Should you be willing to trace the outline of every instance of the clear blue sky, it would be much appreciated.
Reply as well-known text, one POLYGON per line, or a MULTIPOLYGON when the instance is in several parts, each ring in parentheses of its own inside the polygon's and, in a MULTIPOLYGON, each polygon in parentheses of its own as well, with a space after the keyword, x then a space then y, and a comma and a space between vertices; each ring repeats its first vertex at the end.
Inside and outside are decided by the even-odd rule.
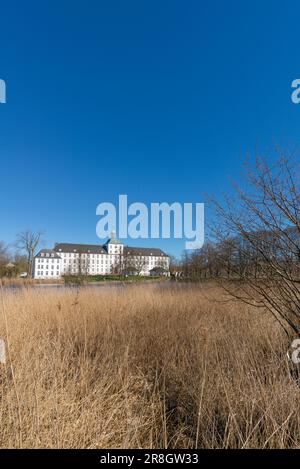
MULTIPOLYGON (((228 178, 239 177, 242 161, 247 151, 279 144, 298 144, 300 137, 300 107, 291 103, 291 80, 300 77, 299 38, 300 3, 295 1, 155 1, 50 0, 21 2, 12 0, 1 4, 0 53, 0 77, 7 83, 7 104, 0 106, 0 155, 1 161, 0 238, 7 242, 13 241, 17 232, 27 228, 44 230, 46 243, 50 248, 54 242, 99 242, 95 232, 97 217, 95 213, 97 204, 106 201, 116 202, 118 194, 128 194, 129 202, 202 202, 206 192, 219 196, 229 185, 228 178)), ((184 246, 184 241, 141 241, 128 243, 154 245, 179 255, 184 246)))

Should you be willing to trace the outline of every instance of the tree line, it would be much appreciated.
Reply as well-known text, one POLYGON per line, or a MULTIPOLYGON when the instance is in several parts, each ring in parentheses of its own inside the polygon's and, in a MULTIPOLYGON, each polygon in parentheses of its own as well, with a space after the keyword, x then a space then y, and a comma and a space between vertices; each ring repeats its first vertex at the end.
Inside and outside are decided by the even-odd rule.
POLYGON ((300 164, 294 156, 279 151, 276 158, 270 160, 257 156, 254 164, 247 163, 244 178, 240 184, 233 184, 233 195, 223 195, 222 200, 209 198, 213 221, 209 228, 208 240, 201 250, 183 256, 181 267, 184 276, 191 278, 207 278, 219 280, 222 285, 234 298, 263 309, 268 310, 287 332, 300 333, 300 179, 300 164))
POLYGON ((29 278, 32 278, 34 270, 34 257, 38 248, 42 241, 42 232, 34 232, 30 230, 20 232, 17 236, 16 240, 12 245, 8 245, 2 241, 0 241, 0 277, 15 277, 25 272, 29 278))

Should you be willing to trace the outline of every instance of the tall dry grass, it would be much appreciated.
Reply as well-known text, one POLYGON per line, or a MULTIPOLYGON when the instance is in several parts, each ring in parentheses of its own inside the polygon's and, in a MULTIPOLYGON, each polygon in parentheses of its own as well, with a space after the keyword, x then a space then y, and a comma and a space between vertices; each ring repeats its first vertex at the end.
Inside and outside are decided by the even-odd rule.
POLYGON ((298 447, 300 443, 300 390, 286 357, 287 346, 285 337, 269 316, 223 298, 221 291, 214 287, 171 287, 157 288, 153 285, 133 287, 104 289, 98 288, 81 289, 78 293, 73 290, 24 289, 16 293, 2 292, 0 309, 0 337, 5 339, 8 350, 7 365, 0 365, 0 446, 4 448, 41 448, 175 448, 298 447))
POLYGON ((13 277, 9 278, 5 277, 3 277, 0 279, 2 286, 7 287, 30 287, 35 285, 50 284, 64 284, 64 280, 62 279, 37 279, 25 278, 13 277))

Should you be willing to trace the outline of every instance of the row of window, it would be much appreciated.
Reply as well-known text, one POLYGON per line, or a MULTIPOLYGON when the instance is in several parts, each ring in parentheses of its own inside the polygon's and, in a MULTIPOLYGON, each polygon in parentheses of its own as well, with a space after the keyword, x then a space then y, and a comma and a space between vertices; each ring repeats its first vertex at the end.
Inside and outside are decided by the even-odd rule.
POLYGON ((42 259, 38 258, 37 261, 38 264, 51 263, 58 263, 60 259, 42 259))
MULTIPOLYGON (((55 275, 54 271, 51 271, 49 274, 49 271, 45 271, 45 274, 44 271, 37 271, 37 276, 53 276, 55 275)), ((56 273, 56 276, 60 276, 60 272, 58 270, 56 273)))
MULTIPOLYGON (((81 254, 77 253, 61 253, 59 254, 61 258, 66 257, 76 257, 78 258, 79 256, 84 257, 89 257, 94 258, 92 257, 106 256, 113 255, 114 256, 122 253, 122 251, 119 251, 115 250, 115 253, 111 253, 107 254, 108 253, 95 254, 91 254, 85 253, 81 254)), ((164 257, 163 253, 159 256, 153 256, 151 252, 150 255, 146 255, 146 256, 139 253, 138 255, 134 255, 133 257, 140 257, 144 259, 149 257, 154 258, 159 258, 164 257)), ((54 258, 56 254, 54 253, 43 253, 43 252, 40 254, 41 258, 54 258)), ((127 254, 127 255, 132 256, 130 250, 127 254)))
MULTIPOLYGON (((75 258, 74 260, 70 259, 68 260, 64 259, 64 264, 75 265, 73 266, 77 265, 81 267, 86 267, 91 265, 95 266, 96 263, 98 267, 101 261, 101 263, 101 265, 105 264, 106 266, 110 264, 111 265, 115 265, 119 259, 112 259, 114 260, 107 259, 103 259, 95 261, 93 258, 91 261, 81 262, 79 265, 77 260, 75 258)), ((52 268, 52 269, 56 266, 58 269, 58 260, 55 262, 53 259, 50 263, 48 258, 45 266, 43 262, 38 259, 37 263, 37 267, 38 269, 42 269, 43 267, 48 268, 52 268)), ((157 261, 154 259, 149 259, 149 262, 150 266, 154 266, 157 261)), ((169 265, 167 260, 161 263, 165 265, 165 267, 169 265)), ((137 261, 138 259, 133 258, 132 261, 137 261)), ((143 261, 143 259, 140 260, 143 261)))
MULTIPOLYGON (((112 258, 110 259, 120 258, 120 255, 116 254, 112 255, 106 254, 101 254, 99 255, 83 255, 80 257, 85 258, 97 258, 101 257, 102 259, 105 258, 112 258)), ((49 262, 49 260, 53 262, 59 262, 60 258, 53 259, 49 259, 50 257, 53 258, 55 254, 51 254, 51 257, 47 252, 46 256, 42 253, 40 257, 47 257, 43 259, 39 258, 37 258, 38 262, 45 262, 43 261, 49 262)), ((144 260, 149 258, 151 260, 157 260, 162 258, 159 256, 151 256, 133 255, 127 254, 133 259, 142 259, 144 260)), ((61 258, 66 257, 78 259, 79 255, 75 255, 71 253, 72 254, 69 254, 61 255, 61 258)))
MULTIPOLYGON (((96 262, 97 264, 101 261, 102 265, 105 261, 105 263, 119 261, 119 256, 111 259, 105 258, 103 258, 99 261, 99 259, 96 261, 94 260, 96 259, 86 260, 86 262, 90 262, 94 264, 96 262)), ((149 258, 145 257, 145 256, 140 258, 136 256, 133 256, 131 260, 136 261, 140 260, 145 261, 150 260, 148 261, 152 264, 159 260, 159 258, 149 258)), ((37 259, 38 266, 39 265, 46 263, 44 262, 54 264, 59 262, 59 259, 37 259)), ((78 262, 78 260, 74 259, 73 260, 74 264, 78 262)), ((64 263, 67 263, 68 259, 63 259, 64 263)), ((164 260, 164 261, 166 265, 168 264, 168 260, 164 260)), ((69 258, 69 262, 73 261, 69 258)))

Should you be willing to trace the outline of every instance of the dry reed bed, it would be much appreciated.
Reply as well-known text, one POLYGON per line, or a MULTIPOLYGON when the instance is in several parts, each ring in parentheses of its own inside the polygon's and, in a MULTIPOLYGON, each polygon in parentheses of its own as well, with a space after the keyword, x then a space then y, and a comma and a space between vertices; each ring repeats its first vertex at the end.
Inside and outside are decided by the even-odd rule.
POLYGON ((0 365, 0 447, 99 448, 140 448, 298 447, 300 443, 300 391, 286 358, 287 345, 285 337, 269 316, 240 304, 226 301, 219 289, 212 287, 158 287, 150 285, 110 289, 84 288, 80 290, 26 289, 13 293, 3 290, 0 317, 0 337, 5 339, 9 349, 7 365, 0 365))
POLYGON ((34 285, 53 284, 64 284, 64 280, 62 279, 48 279, 46 280, 42 279, 38 279, 22 278, 14 277, 10 278, 4 277, 5 278, 1 278, 1 285, 5 287, 29 287, 34 285))

